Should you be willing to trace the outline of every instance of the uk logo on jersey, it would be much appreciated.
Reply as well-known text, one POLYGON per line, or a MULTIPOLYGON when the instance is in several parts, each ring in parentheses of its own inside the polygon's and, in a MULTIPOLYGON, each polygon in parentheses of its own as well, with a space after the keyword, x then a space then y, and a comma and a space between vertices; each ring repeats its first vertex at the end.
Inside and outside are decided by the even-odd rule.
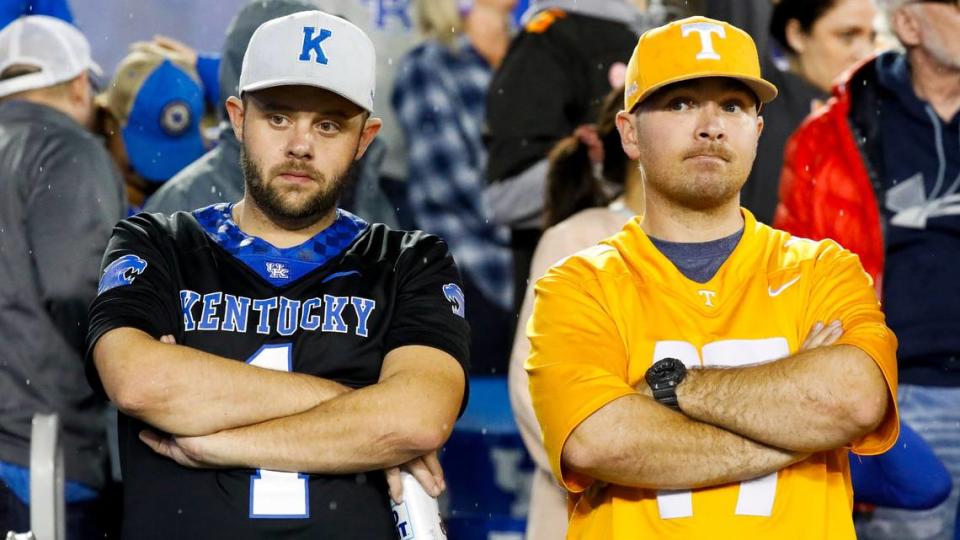
POLYGON ((98 290, 98 295, 111 289, 132 284, 136 277, 141 274, 147 268, 148 264, 144 259, 132 254, 128 254, 119 258, 106 267, 99 283, 98 290))
POLYGON ((289 279, 289 268, 282 263, 274 262, 266 262, 266 268, 269 275, 271 279, 289 279))

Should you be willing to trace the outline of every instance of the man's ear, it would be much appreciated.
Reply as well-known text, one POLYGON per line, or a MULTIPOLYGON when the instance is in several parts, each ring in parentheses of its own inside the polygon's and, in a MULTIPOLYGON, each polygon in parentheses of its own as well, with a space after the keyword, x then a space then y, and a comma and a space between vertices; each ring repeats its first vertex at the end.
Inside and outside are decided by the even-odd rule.
POLYGON ((243 124, 245 112, 243 100, 235 96, 231 96, 227 100, 225 104, 234 134, 238 140, 243 141, 243 124))
POLYGON ((639 149, 639 144, 636 129, 636 118, 634 114, 624 111, 620 111, 616 117, 616 126, 620 134, 622 147, 625 153, 631 160, 635 161, 639 159, 640 154, 639 149))
POLYGON ((809 36, 805 33, 800 23, 797 19, 789 19, 786 24, 784 32, 787 43, 792 50, 799 54, 804 52, 806 48, 807 40, 809 36))
POLYGON ((920 27, 922 21, 918 20, 919 14, 912 10, 912 6, 907 5, 902 7, 896 11, 891 19, 891 29, 902 44, 906 47, 911 47, 920 45, 922 39, 922 35, 920 27))
POLYGON ((382 122, 381 118, 371 117, 366 119, 364 126, 362 130, 355 160, 359 161, 363 156, 371 143, 379 132, 382 126, 382 122))
POLYGON ((89 100, 93 99, 93 92, 88 73, 84 71, 70 81, 69 88, 70 99, 72 103, 82 106, 86 106, 89 100))

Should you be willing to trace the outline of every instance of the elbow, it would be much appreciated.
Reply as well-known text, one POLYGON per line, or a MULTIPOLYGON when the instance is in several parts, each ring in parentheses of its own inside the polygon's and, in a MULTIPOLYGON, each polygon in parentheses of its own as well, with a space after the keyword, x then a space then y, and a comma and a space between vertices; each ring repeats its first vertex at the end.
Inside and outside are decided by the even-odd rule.
POLYGON ((841 444, 847 444, 860 438, 874 431, 885 418, 889 400, 886 384, 882 382, 875 387, 850 389, 844 394, 842 399, 834 408, 834 414, 843 439, 841 444))
POLYGON ((449 437, 452 431, 452 422, 428 421, 410 421, 408 422, 397 422, 387 425, 385 432, 382 436, 385 446, 399 453, 420 456, 440 449, 449 437))
POLYGON ((576 437, 571 436, 564 446, 561 455, 561 461, 564 466, 572 470, 579 472, 586 472, 594 469, 600 460, 597 456, 598 452, 588 444, 583 441, 579 441, 576 437))
POLYGON ((561 454, 561 461, 563 465, 571 470, 590 476, 600 469, 622 461, 623 456, 618 446, 611 441, 604 441, 592 440, 578 435, 577 431, 574 431, 564 444, 561 454))
POLYGON ((851 404, 850 417, 853 428, 857 433, 857 437, 865 435, 875 430, 881 423, 886 415, 888 403, 886 392, 885 391, 875 396, 866 396, 856 404, 851 404))
POLYGON ((111 388, 106 389, 108 396, 120 411, 128 415, 144 420, 153 416, 157 405, 162 401, 154 397, 157 395, 156 384, 144 379, 130 377, 128 378, 114 381, 111 388))
POLYGON ((134 354, 122 347, 117 347, 113 335, 107 334, 96 343, 93 354, 95 364, 106 394, 122 413, 138 418, 144 419, 150 416, 157 404, 162 403, 161 394, 162 383, 158 373, 146 373, 141 369, 142 365, 129 361, 134 354))

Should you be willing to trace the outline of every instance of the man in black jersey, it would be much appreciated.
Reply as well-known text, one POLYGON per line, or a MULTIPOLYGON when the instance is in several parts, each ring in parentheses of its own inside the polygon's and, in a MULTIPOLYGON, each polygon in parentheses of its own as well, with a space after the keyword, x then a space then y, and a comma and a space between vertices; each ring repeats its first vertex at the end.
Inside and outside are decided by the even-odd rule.
POLYGON ((442 240, 420 232, 394 231, 335 208, 349 171, 379 131, 380 119, 371 118, 375 58, 372 43, 360 30, 343 20, 312 10, 265 22, 252 36, 244 61, 237 96, 226 103, 241 145, 246 188, 242 201, 173 215, 141 214, 118 224, 106 253, 98 295, 92 306, 88 352, 104 390, 120 409, 119 429, 124 482, 123 538, 265 538, 384 539, 397 537, 383 470, 406 464, 433 496, 444 488, 435 453, 449 435, 464 400, 469 334, 459 273, 442 240))

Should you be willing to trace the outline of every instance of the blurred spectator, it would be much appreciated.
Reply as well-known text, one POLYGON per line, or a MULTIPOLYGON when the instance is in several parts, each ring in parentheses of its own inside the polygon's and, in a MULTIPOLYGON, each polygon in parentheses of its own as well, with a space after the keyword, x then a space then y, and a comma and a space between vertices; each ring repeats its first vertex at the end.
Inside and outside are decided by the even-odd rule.
POLYGON ((526 26, 510 45, 507 55, 492 81, 487 99, 486 117, 489 157, 486 173, 487 186, 483 194, 485 207, 493 222, 511 227, 511 245, 513 253, 514 310, 519 310, 534 249, 541 234, 547 154, 556 143, 573 132, 576 126, 594 121, 602 100, 611 88, 621 84, 628 60, 640 33, 648 24, 640 8, 630 0, 533 0, 525 18, 526 26))
POLYGON ((858 255, 882 294, 887 322, 899 338, 900 413, 930 444, 952 474, 954 487, 949 501, 931 511, 910 513, 879 509, 866 529, 866 538, 952 538, 960 475, 960 324, 960 284, 955 273, 960 257, 960 40, 960 6, 955 2, 923 2, 887 0, 880 3, 906 53, 886 52, 856 67, 840 82, 827 106, 809 118, 788 142, 775 224, 802 237, 834 239, 858 255))
POLYGON ((68 539, 103 538, 99 497, 106 475, 105 437, 102 418, 104 403, 97 399, 85 380, 82 354, 87 324, 87 307, 96 294, 99 262, 114 224, 124 215, 123 186, 103 145, 87 128, 93 113, 92 92, 87 71, 99 71, 89 56, 89 43, 75 27, 45 15, 19 18, 0 32, 0 342, 4 347, 0 369, 0 531, 29 529, 29 475, 31 420, 34 412, 59 413, 65 462, 68 539))
POLYGON ((416 227, 446 239, 463 275, 466 296, 471 299, 467 317, 475 335, 485 337, 473 340, 471 350, 472 372, 486 374, 506 372, 513 298, 508 229, 491 223, 485 217, 481 201, 486 153, 481 137, 485 100, 493 70, 502 60, 509 43, 509 16, 515 0, 477 0, 467 8, 455 0, 418 0, 418 23, 427 39, 400 60, 392 101, 409 149, 408 193, 416 227))
POLYGON ((623 107, 623 86, 608 95, 603 105, 597 125, 580 126, 574 134, 560 141, 550 153, 547 184, 546 221, 548 227, 536 248, 510 359, 509 386, 511 403, 522 438, 536 465, 530 499, 526 536, 526 540, 553 540, 565 537, 567 526, 567 493, 554 479, 542 442, 541 433, 532 405, 524 363, 529 355, 530 343, 526 336, 526 324, 533 307, 534 283, 556 262, 618 232, 629 219, 644 212, 643 182, 639 167, 624 154, 615 124, 616 115, 623 107))
POLYGON ((133 49, 146 47, 166 56, 177 56, 181 58, 184 64, 195 69, 203 90, 204 101, 211 111, 217 111, 220 107, 224 107, 223 103, 219 101, 220 95, 219 79, 220 59, 219 53, 200 53, 185 43, 168 36, 160 35, 155 35, 152 41, 135 43, 130 47, 133 49))
POLYGON ((0 4, 0 29, 5 27, 19 17, 26 15, 44 15, 57 18, 69 23, 73 23, 74 19, 67 0, 3 0, 0 4))
POLYGON ((391 95, 400 59, 419 43, 420 39, 416 26, 420 4, 414 0, 322 0, 323 9, 343 17, 360 27, 373 41, 377 54, 377 83, 374 100, 375 114, 383 120, 383 126, 376 140, 384 143, 385 151, 377 167, 381 177, 381 187, 386 190, 399 208, 397 218, 404 228, 413 227, 413 221, 407 208, 405 179, 409 178, 407 161, 409 153, 400 125, 391 106, 391 95))
POLYGON ((704 14, 711 18, 725 21, 747 32, 755 40, 758 50, 762 54, 769 48, 768 28, 773 6, 780 0, 698 0, 697 14, 704 14))
POLYGON ((780 90, 779 98, 764 106, 761 113, 765 120, 765 127, 758 146, 757 158, 750 176, 741 193, 741 204, 755 214, 756 218, 765 223, 772 223, 778 199, 779 181, 787 139, 808 115, 828 98, 831 84, 843 71, 874 52, 874 21, 877 13, 873 0, 781 0, 774 5, 769 27, 772 51, 763 57, 762 73, 780 90), (775 62, 774 55, 779 56, 784 62, 775 62))
POLYGON ((158 48, 142 44, 133 49, 120 63, 108 88, 95 99, 100 117, 99 128, 106 138, 107 147, 124 178, 129 202, 133 212, 138 211, 145 201, 159 186, 202 155, 205 149, 201 132, 200 121, 203 114, 203 93, 198 75, 192 67, 194 60, 162 54, 158 48))
MULTIPOLYGON (((242 199, 244 186, 240 162, 240 145, 226 121, 225 116, 221 116, 221 128, 217 146, 184 169, 155 192, 143 209, 150 212, 172 213, 181 210, 188 211, 221 202, 234 202, 242 199)), ((217 112, 224 114, 222 104, 236 92, 244 54, 251 35, 264 21, 301 11, 334 7, 338 0, 249 0, 232 21, 227 32, 220 63, 220 105, 217 112)), ((346 195, 340 206, 372 222, 381 222, 393 226, 397 226, 397 218, 393 207, 380 186, 380 168, 386 154, 385 145, 376 139, 364 155, 355 186, 346 195)), ((375 114, 379 116, 380 112, 375 101, 375 114)), ((341 14, 331 9, 326 9, 330 13, 341 14)), ((378 86, 381 78, 378 73, 378 86)))

